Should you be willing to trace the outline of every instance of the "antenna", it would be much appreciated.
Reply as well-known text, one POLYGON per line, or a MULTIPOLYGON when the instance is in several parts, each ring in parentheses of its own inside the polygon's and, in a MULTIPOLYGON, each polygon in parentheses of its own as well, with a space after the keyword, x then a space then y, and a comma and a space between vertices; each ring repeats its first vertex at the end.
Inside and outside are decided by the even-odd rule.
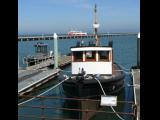
POLYGON ((95 3, 94 12, 95 16, 95 20, 93 26, 94 29, 96 42, 96 46, 99 46, 100 44, 97 32, 98 32, 99 24, 98 24, 97 11, 97 5, 95 3))

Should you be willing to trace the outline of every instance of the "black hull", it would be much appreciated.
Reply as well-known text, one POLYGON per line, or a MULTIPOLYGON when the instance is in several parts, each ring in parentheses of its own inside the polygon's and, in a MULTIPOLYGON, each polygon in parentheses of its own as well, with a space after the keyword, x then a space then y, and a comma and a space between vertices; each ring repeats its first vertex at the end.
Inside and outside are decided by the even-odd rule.
MULTIPOLYGON (((75 79, 71 78, 70 79, 63 83, 63 89, 65 93, 68 97, 85 98, 95 98, 99 97, 104 94, 103 93, 101 88, 98 82, 94 79, 93 78, 88 80, 84 79, 82 80, 78 80, 76 77, 75 79)), ((121 70, 120 74, 116 74, 116 76, 113 76, 107 79, 101 78, 101 79, 99 78, 100 81, 106 94, 109 95, 118 94, 124 87, 124 81, 125 75, 121 70)))
MULTIPOLYGON (((63 88, 66 95, 70 97, 86 98, 92 98, 97 97, 101 95, 103 95, 102 89, 101 89, 99 84, 97 83, 99 82, 91 84, 75 83, 76 84, 72 83, 63 83, 63 88)), ((106 94, 109 95, 118 93, 124 86, 124 79, 122 79, 114 81, 106 82, 101 83, 106 94)))

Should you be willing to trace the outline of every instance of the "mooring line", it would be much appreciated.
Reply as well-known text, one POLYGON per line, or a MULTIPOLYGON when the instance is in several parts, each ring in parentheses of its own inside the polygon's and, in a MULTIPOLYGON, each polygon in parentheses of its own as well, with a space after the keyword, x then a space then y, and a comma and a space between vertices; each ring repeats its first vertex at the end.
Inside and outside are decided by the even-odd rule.
POLYGON ((60 85, 64 82, 70 78, 67 76, 66 77, 66 78, 51 88, 44 92, 38 95, 37 96, 25 101, 18 104, 19 105, 21 105, 30 101, 36 98, 37 97, 38 97, 48 92, 53 89, 54 89, 60 85))
MULTIPOLYGON (((99 84, 102 90, 104 95, 107 96, 100 82, 100 80, 99 80, 95 77, 94 76, 95 79, 99 84)), ((110 106, 113 111, 117 116, 119 118, 122 120, 126 120, 120 116, 115 110, 112 106, 110 106)))

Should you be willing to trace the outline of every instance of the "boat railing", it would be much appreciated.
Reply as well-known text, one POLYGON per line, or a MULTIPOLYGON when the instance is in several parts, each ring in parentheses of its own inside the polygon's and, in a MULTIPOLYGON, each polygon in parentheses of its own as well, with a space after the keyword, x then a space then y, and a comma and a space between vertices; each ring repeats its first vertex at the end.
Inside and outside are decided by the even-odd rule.
POLYGON ((98 99, 87 99, 73 98, 69 98, 58 96, 37 96, 25 95, 19 96, 24 99, 25 98, 36 98, 40 100, 40 105, 32 105, 26 104, 28 105, 23 104, 19 104, 18 107, 20 109, 24 108, 37 109, 41 110, 41 115, 25 114, 26 115, 18 114, 19 119, 20 118, 32 118, 36 119, 36 118, 44 120, 52 119, 61 120, 79 120, 81 119, 65 118, 58 118, 45 116, 45 110, 52 109, 56 111, 58 110, 61 111, 65 111, 70 112, 68 111, 75 112, 83 113, 86 115, 82 117, 85 120, 89 120, 90 114, 91 113, 95 114, 94 115, 98 114, 102 114, 106 115, 111 114, 117 114, 122 115, 128 117, 126 118, 130 117, 133 119, 131 120, 135 120, 135 119, 137 115, 137 107, 134 103, 133 101, 117 101, 117 103, 118 105, 123 104, 130 104, 131 106, 131 111, 133 112, 126 112, 116 111, 116 113, 114 111, 109 111, 102 109, 94 110, 96 109, 91 109, 85 108, 87 109, 74 108, 64 107, 60 107, 56 105, 52 106, 48 105, 50 106, 45 105, 45 100, 54 99, 58 100, 73 101, 81 102, 83 101, 90 102, 94 103, 93 102, 97 103, 96 102, 100 103, 100 100, 98 99))

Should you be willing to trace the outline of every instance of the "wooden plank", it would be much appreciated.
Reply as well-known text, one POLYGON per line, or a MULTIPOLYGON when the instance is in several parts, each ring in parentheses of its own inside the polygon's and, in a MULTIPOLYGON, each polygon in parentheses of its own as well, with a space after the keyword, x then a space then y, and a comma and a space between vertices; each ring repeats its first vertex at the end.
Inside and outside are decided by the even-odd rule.
MULTIPOLYGON (((49 77, 55 76, 59 71, 60 73, 60 69, 47 69, 46 66, 50 65, 51 61, 47 61, 45 62, 40 63, 42 64, 37 64, 33 66, 27 67, 27 69, 25 70, 18 70, 18 93, 22 92, 28 89, 28 88, 32 88, 32 86, 36 86, 34 85, 41 83, 39 82, 44 82, 45 80, 51 78, 49 77), (43 70, 39 68, 43 68, 44 66, 45 70, 43 70)), ((71 63, 71 56, 67 56, 63 55, 65 56, 61 56, 59 60, 60 60, 59 62, 59 66, 62 67, 70 63, 71 63)))
POLYGON ((51 78, 49 77, 56 75, 59 71, 60 73, 60 69, 48 69, 50 70, 46 70, 39 73, 35 75, 25 78, 22 80, 18 82, 18 93, 19 93, 33 86, 34 85, 38 84, 39 83, 48 78, 51 78))
MULTIPOLYGON (((25 68, 28 70, 34 70, 39 69, 52 65, 54 65, 54 60, 50 59, 45 61, 44 61, 35 65, 33 65, 25 68)), ((66 65, 71 63, 71 56, 68 56, 64 55, 60 57, 59 58, 59 62, 58 63, 60 67, 62 67, 66 65)))

